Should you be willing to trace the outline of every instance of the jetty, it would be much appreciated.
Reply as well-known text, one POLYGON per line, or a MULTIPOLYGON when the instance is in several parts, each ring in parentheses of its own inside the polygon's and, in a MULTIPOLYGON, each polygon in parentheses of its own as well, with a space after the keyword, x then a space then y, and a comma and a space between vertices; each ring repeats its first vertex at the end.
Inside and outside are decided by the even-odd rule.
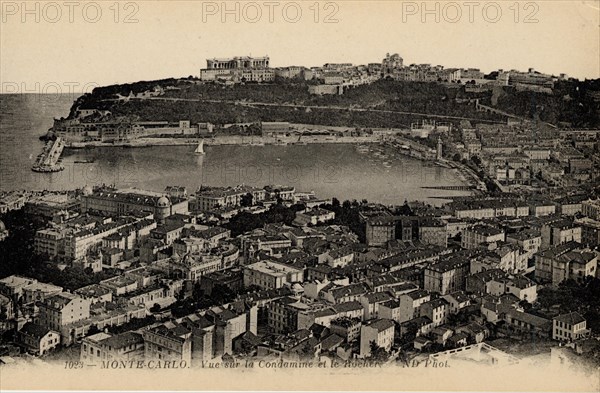
POLYGON ((56 140, 51 140, 47 141, 41 154, 39 154, 34 165, 32 166, 32 170, 36 172, 58 172, 64 170, 64 166, 60 164, 60 157, 63 151, 65 144, 61 137, 57 137, 56 140))
POLYGON ((446 186, 423 186, 420 188, 427 189, 450 190, 455 191, 463 191, 474 190, 478 187, 471 185, 448 185, 446 186))

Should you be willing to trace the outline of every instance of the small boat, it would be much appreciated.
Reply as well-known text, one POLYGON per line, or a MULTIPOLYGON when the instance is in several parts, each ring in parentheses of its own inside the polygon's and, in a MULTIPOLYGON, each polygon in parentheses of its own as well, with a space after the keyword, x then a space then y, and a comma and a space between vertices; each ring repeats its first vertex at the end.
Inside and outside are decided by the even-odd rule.
POLYGON ((91 159, 89 160, 75 160, 74 163, 83 164, 94 163, 95 161, 95 159, 91 159))
POLYGON ((193 153, 201 155, 205 154, 203 144, 204 146, 204 142, 202 139, 193 153))

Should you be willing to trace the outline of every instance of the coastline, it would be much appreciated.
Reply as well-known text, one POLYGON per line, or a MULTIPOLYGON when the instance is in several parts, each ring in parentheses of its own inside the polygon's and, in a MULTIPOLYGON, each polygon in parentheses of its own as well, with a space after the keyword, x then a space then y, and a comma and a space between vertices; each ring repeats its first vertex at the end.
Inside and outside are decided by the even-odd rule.
POLYGON ((282 136, 278 137, 258 136, 247 136, 233 135, 231 136, 220 136, 209 138, 190 138, 156 137, 145 137, 128 141, 107 143, 99 141, 77 142, 69 142, 65 147, 69 149, 79 149, 93 147, 116 147, 137 148, 157 146, 174 146, 197 145, 201 139, 206 146, 215 145, 239 145, 250 146, 273 145, 294 145, 317 144, 329 143, 346 144, 380 143, 381 139, 375 136, 353 136, 349 137, 339 136, 304 136, 300 138, 296 136, 282 136))

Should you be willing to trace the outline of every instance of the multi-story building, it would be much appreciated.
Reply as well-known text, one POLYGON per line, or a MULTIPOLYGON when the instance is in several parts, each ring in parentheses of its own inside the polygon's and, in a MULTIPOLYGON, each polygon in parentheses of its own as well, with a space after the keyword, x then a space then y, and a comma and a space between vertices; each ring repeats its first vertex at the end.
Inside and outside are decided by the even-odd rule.
POLYGON ((105 215, 125 215, 131 212, 148 212, 152 213, 157 221, 162 222, 167 217, 175 213, 188 214, 188 200, 184 198, 173 197, 169 197, 162 194, 136 189, 127 189, 119 190, 112 188, 101 188, 91 192, 89 190, 82 195, 81 208, 82 213, 91 212, 98 212, 105 215))
POLYGON ((30 212, 36 215, 51 218, 66 211, 76 211, 80 205, 80 201, 72 196, 64 193, 51 193, 31 197, 24 205, 24 209, 26 212, 30 212))
POLYGON ((442 298, 438 298, 424 303, 419 307, 419 313, 421 317, 427 317, 433 322, 433 326, 436 327, 442 325, 447 322, 448 315, 450 314, 450 303, 446 299, 442 298))
POLYGON ((525 300, 532 303, 537 299, 537 285, 533 281, 522 275, 515 275, 517 276, 500 277, 494 278, 487 283, 487 293, 496 296, 500 296, 509 293, 514 295, 521 300, 525 300))
POLYGON ((337 304, 356 301, 360 302, 361 295, 362 296, 370 291, 367 285, 363 283, 353 283, 353 284, 338 286, 334 286, 320 292, 319 297, 332 304, 337 304))
POLYGON ((509 199, 485 199, 481 200, 475 200, 467 202, 453 202, 448 205, 454 212, 455 218, 469 218, 480 219, 509 216, 518 217, 526 216, 530 214, 530 207, 521 201, 509 199))
POLYGON ((79 260, 85 257, 89 251, 99 247, 102 243, 103 239, 115 233, 132 223, 128 220, 122 219, 117 219, 116 221, 112 221, 89 228, 80 229, 69 232, 63 239, 64 257, 67 261, 79 260))
POLYGON ((591 200, 583 201, 582 204, 582 214, 597 221, 600 221, 600 199, 593 200, 589 199, 591 200))
POLYGON ((558 245, 572 241, 581 243, 582 228, 572 219, 565 218, 563 219, 553 220, 543 225, 541 229, 542 242, 540 247, 545 248, 558 245))
POLYGON ((597 253, 587 250, 570 251, 559 256, 552 261, 552 285, 559 285, 563 280, 572 279, 578 282, 582 282, 589 276, 596 277, 597 265, 597 253))
MULTIPOLYGON (((529 203, 529 207, 530 215, 537 217, 542 217, 551 215, 556 214, 556 206, 554 203, 547 201, 533 201, 529 203)), ((557 176, 561 176, 565 173, 561 173, 561 174, 557 176)), ((544 169, 541 170, 544 172, 544 169)))
POLYGON ((382 246, 388 243, 387 242, 396 238, 395 232, 397 219, 392 216, 382 216, 378 217, 374 217, 366 220, 366 241, 368 246, 382 246))
POLYGON ((376 319, 370 323, 361 325, 360 340, 360 352, 359 356, 362 358, 367 357, 371 355, 371 343, 375 343, 379 347, 384 349, 390 352, 394 339, 395 326, 393 321, 386 319, 376 319))
POLYGON ((362 295, 360 298, 361 305, 363 306, 363 319, 368 320, 374 318, 379 318, 380 305, 394 299, 392 295, 387 292, 375 292, 362 295))
POLYGON ((287 334, 298 330, 298 314, 303 311, 305 312, 311 308, 308 305, 290 297, 286 297, 270 302, 267 307, 268 313, 268 326, 274 332, 280 334, 287 334))
POLYGON ((292 267, 271 261, 260 261, 250 265, 244 266, 244 287, 257 286, 263 289, 277 289, 283 287, 286 283, 303 282, 303 271, 292 267))
POLYGON ((506 237, 506 241, 510 243, 515 244, 527 252, 531 256, 537 252, 540 248, 542 243, 542 238, 540 232, 536 230, 524 230, 519 232, 507 234, 506 237))
POLYGON ((351 342, 359 338, 361 333, 361 329, 362 323, 359 318, 340 317, 331 321, 329 328, 331 332, 340 336, 344 338, 347 342, 351 342))
MULTIPOLYGON (((296 190, 294 186, 272 185, 268 185, 263 188, 269 198, 273 200, 280 199, 286 202, 292 202, 294 199, 296 190)), ((264 122, 263 125, 264 128, 264 122)))
POLYGON ((111 302, 113 299, 113 293, 110 289, 98 284, 92 284, 87 286, 80 288, 74 291, 74 293, 85 299, 89 299, 92 304, 100 302, 111 302))
POLYGON ((207 69, 240 69, 263 68, 269 68, 269 56, 258 57, 242 56, 238 57, 228 58, 214 58, 206 60, 207 64, 207 69))
POLYGON ((429 219, 427 220, 422 220, 419 224, 419 240, 424 243, 429 244, 438 245, 442 247, 447 247, 448 231, 446 223, 440 220, 435 220, 429 219))
POLYGON ((379 314, 378 312, 379 317, 392 320, 396 322, 400 323, 401 319, 401 313, 400 300, 393 299, 380 304, 379 305, 379 314))
POLYGON ((39 255, 46 255, 53 259, 62 255, 64 255, 64 243, 63 241, 67 233, 67 229, 53 228, 47 228, 36 231, 34 242, 34 252, 39 255))
POLYGON ((438 262, 434 264, 427 266, 424 271, 424 289, 431 292, 437 292, 443 295, 459 290, 465 290, 466 278, 469 273, 470 267, 470 261, 466 258, 457 257, 438 262))
POLYGON ((552 339, 560 341, 573 341, 587 336, 590 332, 590 330, 586 328, 587 321, 578 312, 571 312, 571 313, 559 315, 553 318, 553 322, 552 339))
POLYGON ((570 279, 581 281, 588 276, 596 276, 597 272, 597 257, 595 253, 588 249, 582 247, 581 244, 574 242, 567 242, 540 252, 535 255, 535 273, 536 279, 556 285, 565 280, 570 279))
POLYGON ((0 279, 0 294, 2 294, 14 301, 16 301, 23 296, 24 290, 29 285, 37 283, 38 281, 34 279, 26 277, 15 275, 14 275, 0 279))
POLYGON ((431 296, 428 291, 422 290, 417 290, 404 294, 400 295, 399 300, 399 318, 396 322, 402 323, 413 319, 419 316, 419 309, 422 304, 431 300, 431 296))
POLYGON ((466 295, 464 291, 458 291, 442 296, 449 304, 449 314, 455 314, 459 312, 466 307, 470 305, 470 297, 466 295))
POLYGON ((479 247, 483 244, 487 245, 491 243, 505 241, 505 235, 503 231, 497 228, 486 225, 477 225, 462 231, 461 247, 467 249, 474 249, 479 247))
POLYGON ((242 57, 225 58, 217 59, 218 58, 207 59, 207 69, 200 69, 200 79, 204 81, 212 81, 220 79, 232 80, 238 82, 248 82, 252 81, 261 82, 274 80, 276 74, 275 71, 269 68, 269 56, 259 57, 240 56, 242 57))
POLYGON ((247 186, 236 186, 234 187, 203 187, 195 194, 196 205, 196 209, 200 211, 205 211, 217 208, 230 207, 237 207, 241 205, 244 198, 250 200, 246 195, 251 195, 251 202, 254 204, 258 203, 264 200, 266 196, 266 191, 263 189, 247 186))
POLYGON ((351 263, 354 259, 354 254, 353 250, 349 247, 341 247, 328 251, 324 257, 325 263, 331 267, 343 267, 351 263))
POLYGON ((38 356, 44 355, 55 348, 60 344, 60 335, 57 331, 49 329, 46 327, 29 322, 27 322, 21 329, 18 334, 18 341, 25 349, 28 352, 38 356))
POLYGON ((131 331, 120 334, 113 335, 103 332, 89 336, 83 339, 80 351, 80 360, 86 364, 95 363, 103 361, 124 360, 139 360, 143 358, 144 354, 144 342, 142 334, 131 331))
POLYGON ((23 293, 22 300, 23 304, 30 304, 36 302, 45 300, 47 297, 55 295, 61 293, 63 290, 63 288, 58 286, 46 283, 37 282, 26 286, 23 289, 23 293))
POLYGON ((241 240, 241 244, 244 260, 247 263, 256 260, 257 256, 261 251, 270 255, 271 256, 280 256, 291 247, 291 240, 283 235, 279 234, 275 235, 257 235, 243 236, 241 240))
POLYGON ((523 334, 529 337, 536 336, 546 338, 551 337, 552 321, 549 320, 530 313, 519 311, 517 309, 509 307, 506 312, 501 313, 502 318, 506 323, 506 328, 511 332, 519 334, 523 334))
POLYGON ((186 362, 187 365, 191 365, 192 357, 192 330, 179 323, 170 322, 144 331, 142 333, 144 341, 144 359, 147 361, 158 360, 186 362))
POLYGON ((157 262, 157 266, 167 272, 175 272, 180 278, 191 281, 196 283, 200 281, 203 276, 225 268, 224 261, 225 257, 223 253, 215 252, 195 252, 181 256, 175 252, 171 258, 157 262))
POLYGON ((329 221, 335 219, 335 212, 319 208, 314 208, 303 212, 297 212, 296 217, 294 221, 301 226, 311 225, 315 225, 329 221))
POLYGON ((47 328, 61 333, 62 339, 64 343, 70 343, 72 339, 70 332, 66 327, 79 321, 85 320, 90 317, 90 309, 91 301, 70 293, 63 292, 58 294, 48 297, 38 305, 39 309, 39 313, 37 319, 38 324, 47 328))

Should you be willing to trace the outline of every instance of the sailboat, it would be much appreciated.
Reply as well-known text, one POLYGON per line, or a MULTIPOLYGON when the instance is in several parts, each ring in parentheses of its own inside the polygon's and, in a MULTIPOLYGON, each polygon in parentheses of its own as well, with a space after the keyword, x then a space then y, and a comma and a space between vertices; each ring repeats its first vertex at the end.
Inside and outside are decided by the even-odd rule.
POLYGON ((201 155, 205 154, 203 146, 205 141, 201 140, 194 152, 195 154, 199 154, 201 155))

